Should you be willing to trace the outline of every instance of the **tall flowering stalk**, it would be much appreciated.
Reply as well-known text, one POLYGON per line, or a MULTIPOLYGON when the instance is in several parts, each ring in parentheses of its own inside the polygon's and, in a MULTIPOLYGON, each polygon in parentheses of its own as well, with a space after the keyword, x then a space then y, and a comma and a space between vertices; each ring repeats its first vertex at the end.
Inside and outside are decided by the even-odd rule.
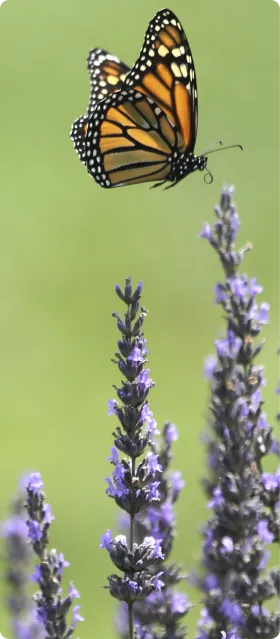
MULTIPOLYGON (((176 586, 184 577, 181 573, 180 567, 167 561, 171 553, 176 532, 176 521, 174 506, 184 485, 180 471, 170 471, 170 465, 172 458, 172 444, 178 437, 176 427, 170 423, 166 423, 163 429, 161 447, 153 447, 154 452, 158 452, 162 472, 158 475, 160 499, 144 511, 140 512, 135 519, 135 538, 140 543, 145 536, 152 536, 161 543, 164 556, 160 563, 164 587, 161 592, 154 591, 144 600, 136 602, 134 611, 135 615, 136 639, 182 639, 185 635, 186 629, 181 627, 181 620, 189 610, 190 606, 188 599, 183 593, 177 591, 176 586)), ((126 611, 121 607, 118 611, 116 622, 117 629, 122 638, 127 639, 127 618, 126 611)))
POLYGON ((114 538, 109 529, 102 537, 100 546, 107 549, 115 566, 123 573, 122 578, 115 573, 108 577, 108 586, 111 595, 128 606, 129 632, 129 639, 134 639, 133 606, 135 602, 145 598, 152 592, 160 590, 164 584, 160 578, 161 572, 154 571, 154 566, 158 565, 163 558, 161 540, 155 539, 152 535, 146 536, 140 544, 135 541, 135 516, 160 499, 158 473, 163 472, 159 462, 158 455, 150 450, 149 446, 153 440, 156 430, 156 424, 148 403, 148 396, 153 383, 149 376, 149 369, 145 368, 148 352, 142 331, 142 327, 146 313, 144 308, 140 308, 142 282, 133 293, 130 279, 126 279, 124 293, 117 285, 116 292, 127 308, 123 321, 118 314, 114 313, 121 336, 115 361, 123 377, 121 387, 114 386, 119 402, 114 399, 109 401, 109 414, 114 414, 119 422, 114 434, 114 444, 110 461, 113 466, 112 478, 108 477, 107 495, 115 500, 116 505, 128 514, 130 522, 128 539, 123 534, 114 538), (119 453, 126 455, 120 460, 119 453))
POLYGON ((159 450, 159 461, 162 468, 162 473, 158 478, 160 482, 159 486, 160 498, 158 502, 148 508, 144 513, 140 513, 136 520, 136 528, 139 539, 144 534, 148 534, 161 541, 164 557, 161 561, 162 579, 164 583, 164 587, 161 592, 151 593, 145 602, 139 602, 136 607, 136 616, 140 623, 140 628, 147 627, 150 639, 183 639, 186 634, 186 628, 181 626, 181 621, 191 607, 189 601, 184 593, 177 591, 176 586, 186 577, 181 572, 181 567, 168 562, 173 546, 176 533, 176 519, 174 506, 184 485, 180 471, 171 471, 170 466, 172 459, 172 446, 178 435, 176 428, 172 423, 166 423, 163 429, 161 446, 159 450))
MULTIPOLYGON (((280 465, 275 472, 262 472, 262 483, 263 489, 262 496, 264 504, 268 512, 269 529, 271 530, 274 537, 273 542, 279 544, 280 542, 280 465)), ((271 571, 271 574, 275 588, 279 599, 280 596, 280 568, 278 567, 271 571)), ((274 453, 279 457, 280 453, 279 442, 273 438, 271 450, 274 453)), ((280 380, 276 390, 276 395, 280 395, 280 380)), ((278 412, 277 421, 280 422, 280 415, 278 412)), ((280 354, 280 350, 278 348, 278 355, 280 354)))
POLYGON ((40 591, 33 596, 37 607, 37 617, 44 626, 47 639, 71 639, 77 622, 83 620, 79 613, 80 606, 74 606, 71 625, 67 625, 67 615, 72 606, 74 599, 81 597, 71 582, 67 594, 63 599, 61 585, 64 568, 69 566, 62 553, 58 553, 53 549, 48 551, 49 535, 49 530, 53 517, 50 505, 45 502, 45 495, 43 491, 43 483, 39 473, 33 473, 30 477, 26 488, 27 494, 26 504, 28 536, 35 554, 39 557, 39 562, 31 579, 39 586, 40 591))
POLYGON ((24 502, 24 497, 22 489, 11 504, 11 511, 9 517, 1 524, 1 534, 5 541, 4 548, 4 576, 7 588, 7 595, 6 602, 9 613, 11 629, 15 639, 43 639, 43 625, 36 619, 36 607, 30 596, 30 579, 29 579, 31 559, 31 549, 28 540, 28 531, 25 519, 24 502))
POLYGON ((246 274, 240 274, 239 269, 249 245, 239 251, 234 248, 240 220, 233 199, 233 189, 225 187, 222 192, 220 206, 215 209, 217 220, 213 226, 205 225, 201 236, 207 239, 218 255, 224 272, 224 280, 215 287, 216 303, 222 307, 226 325, 225 338, 216 340, 216 357, 207 360, 206 369, 211 384, 210 417, 211 435, 208 442, 208 460, 211 473, 205 488, 210 499, 208 507, 213 511, 204 532, 203 556, 204 576, 199 582, 203 592, 204 605, 199 624, 199 639, 220 639, 222 631, 230 639, 272 639, 279 633, 279 614, 267 611, 264 603, 278 593, 280 580, 278 569, 264 571, 269 554, 267 546, 279 538, 279 523, 269 510, 279 498, 279 475, 273 477, 263 471, 263 459, 272 449, 274 445, 269 424, 263 409, 261 390, 264 385, 263 368, 254 362, 264 343, 260 338, 262 327, 268 320, 269 304, 257 302, 257 297, 263 290, 254 277, 251 281, 246 274))

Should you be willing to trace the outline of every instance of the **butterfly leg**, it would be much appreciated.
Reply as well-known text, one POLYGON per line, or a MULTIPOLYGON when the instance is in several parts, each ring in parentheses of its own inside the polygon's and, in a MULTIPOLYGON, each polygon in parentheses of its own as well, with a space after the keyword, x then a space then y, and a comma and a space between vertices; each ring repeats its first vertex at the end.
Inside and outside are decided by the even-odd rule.
POLYGON ((177 182, 178 181, 175 181, 173 182, 168 186, 165 187, 164 190, 167 190, 175 186, 176 186, 177 182))
POLYGON ((163 180, 163 181, 157 183, 151 186, 150 189, 156 188, 161 186, 166 183, 167 180, 163 180))

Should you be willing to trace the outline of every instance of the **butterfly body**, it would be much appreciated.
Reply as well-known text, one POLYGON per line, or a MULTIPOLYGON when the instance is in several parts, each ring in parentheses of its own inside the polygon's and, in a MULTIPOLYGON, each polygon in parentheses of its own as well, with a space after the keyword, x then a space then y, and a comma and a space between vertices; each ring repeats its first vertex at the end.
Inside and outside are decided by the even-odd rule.
POLYGON ((192 153, 188 153, 179 154, 175 153, 172 163, 169 179, 174 185, 180 181, 185 177, 191 173, 197 170, 205 170, 207 163, 207 159, 204 155, 198 156, 192 153))
POLYGON ((169 181, 172 187, 193 171, 206 169, 207 157, 194 155, 198 121, 197 90, 195 69, 189 44, 178 18, 168 8, 158 12, 149 24, 138 60, 131 69, 117 58, 100 49, 95 49, 88 55, 88 68, 91 79, 91 97, 87 113, 74 122, 71 133, 75 148, 90 174, 98 184, 105 188, 155 181, 155 186, 169 181))

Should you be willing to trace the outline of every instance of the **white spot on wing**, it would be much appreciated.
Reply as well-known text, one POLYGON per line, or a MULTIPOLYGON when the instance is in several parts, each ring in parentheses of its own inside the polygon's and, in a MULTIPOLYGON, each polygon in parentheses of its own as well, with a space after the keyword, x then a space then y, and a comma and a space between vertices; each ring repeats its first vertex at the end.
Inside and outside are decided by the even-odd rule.
POLYGON ((183 76, 184 77, 186 78, 188 74, 186 65, 185 64, 181 64, 180 67, 181 72, 183 76))
POLYGON ((171 65, 171 69, 175 77, 181 77, 181 72, 179 66, 174 62, 172 62, 171 65))
POLYGON ((165 45, 161 44, 158 50, 158 54, 162 57, 164 57, 169 53, 168 49, 165 45))

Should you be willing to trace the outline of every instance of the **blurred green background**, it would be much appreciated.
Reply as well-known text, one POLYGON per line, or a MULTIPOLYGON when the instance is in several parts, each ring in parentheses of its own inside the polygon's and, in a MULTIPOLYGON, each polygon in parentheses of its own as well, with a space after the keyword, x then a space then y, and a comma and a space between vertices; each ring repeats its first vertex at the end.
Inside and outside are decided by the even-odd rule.
MULTIPOLYGON (((167 192, 144 185, 108 191, 97 186, 76 156, 69 138, 70 123, 85 110, 90 92, 85 62, 89 50, 96 45, 107 49, 131 65, 136 61, 148 22, 163 5, 156 0, 91 2, 87 0, 7 0, 0 8, 1 145, 0 150, 1 184, 0 280, 1 356, 0 408, 1 442, 0 518, 4 517, 21 473, 27 469, 40 470, 56 517, 50 542, 72 562, 65 579, 73 578, 81 594, 82 613, 87 620, 77 629, 81 639, 115 636, 112 621, 115 604, 101 587, 111 569, 108 555, 98 549, 100 535, 108 526, 116 532, 116 507, 104 494, 114 419, 107 416, 107 400, 115 395, 111 385, 120 378, 110 359, 115 352, 117 333, 111 312, 122 308, 114 293, 114 285, 130 274, 135 282, 144 279, 143 302, 150 311, 146 323, 151 369, 156 386, 151 395, 151 406, 160 425, 168 418, 177 424, 181 436, 176 448, 175 466, 181 469, 187 484, 178 507, 178 538, 173 556, 193 569, 199 557, 201 543, 198 529, 208 515, 199 481, 204 471, 204 453, 199 439, 206 422, 207 386, 202 376, 203 361, 223 327, 220 309, 214 306, 212 289, 222 272, 210 246, 196 238, 205 220, 212 220, 222 183, 234 183, 242 223, 239 242, 252 241, 255 250, 246 257, 246 270, 264 285, 264 297, 271 305, 271 324, 264 330, 268 341, 262 356, 268 384, 264 391, 270 422, 274 420, 276 397, 279 290, 278 264, 279 80, 279 8, 274 1, 175 0, 169 6, 182 21, 192 48, 198 77, 200 119, 197 151, 202 151, 215 140, 244 144, 244 154, 236 150, 211 156, 209 166, 216 181, 208 187, 198 172, 167 192)), ((195 605, 188 618, 191 637, 199 614, 199 595, 188 589, 195 605)), ((1 633, 10 638, 6 613, 0 604, 1 633)))

